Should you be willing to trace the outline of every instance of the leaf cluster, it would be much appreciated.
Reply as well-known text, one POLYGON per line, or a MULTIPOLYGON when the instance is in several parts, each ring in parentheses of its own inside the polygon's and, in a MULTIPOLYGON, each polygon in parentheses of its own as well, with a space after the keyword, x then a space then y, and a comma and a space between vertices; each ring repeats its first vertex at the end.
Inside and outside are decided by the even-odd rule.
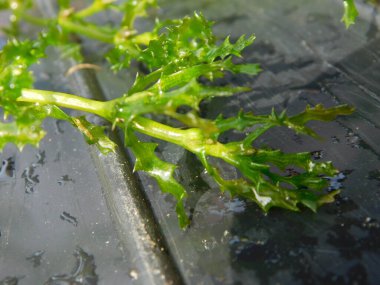
POLYGON ((327 182, 326 177, 334 175, 337 171, 330 162, 315 162, 310 153, 284 153, 279 150, 254 147, 257 138, 274 127, 287 127, 298 133, 314 137, 319 137, 307 124, 311 120, 330 121, 341 115, 349 115, 354 109, 345 105, 328 108, 319 105, 312 107, 308 105, 303 113, 289 117, 286 112, 261 115, 241 112, 234 117, 225 118, 220 116, 213 120, 200 116, 200 103, 215 97, 230 96, 250 90, 246 86, 219 85, 215 83, 214 78, 222 78, 228 73, 255 75, 260 71, 259 65, 252 63, 236 63, 246 48, 254 42, 255 36, 242 36, 233 42, 228 36, 223 40, 218 40, 212 30, 213 23, 209 21, 199 12, 181 19, 157 20, 152 30, 139 32, 136 28, 136 19, 148 16, 149 9, 158 7, 155 0, 127 1, 121 4, 108 0, 95 0, 81 11, 73 9, 69 0, 60 0, 57 18, 37 20, 23 10, 22 19, 37 24, 44 23, 45 29, 33 40, 20 40, 13 36, 0 52, 0 104, 7 119, 0 123, 0 150, 6 143, 13 142, 21 149, 26 144, 38 145, 45 133, 40 125, 47 116, 67 121, 83 134, 88 144, 95 144, 104 153, 114 150, 115 144, 104 134, 104 127, 92 124, 83 116, 73 117, 62 111, 61 107, 90 112, 101 116, 124 131, 126 144, 136 157, 135 171, 144 171, 155 179, 162 190, 172 195, 177 201, 176 210, 181 228, 189 224, 184 204, 187 193, 183 186, 177 181, 175 173, 177 166, 161 159, 156 152, 157 144, 140 140, 140 133, 178 145, 195 154, 209 174, 222 190, 254 201, 266 212, 273 206, 298 211, 301 205, 315 211, 319 206, 332 201, 338 191, 326 192, 327 182), (117 99, 105 102, 94 101, 69 94, 33 89, 33 75, 29 69, 43 57, 48 46, 55 46, 80 60, 80 46, 71 40, 73 35, 89 38, 109 44, 111 50, 105 55, 114 71, 128 67, 132 61, 139 61, 150 72, 137 74, 133 86, 117 99), (113 11, 121 14, 121 22, 112 26, 100 26, 90 21, 92 15, 105 11, 113 11), (241 175, 240 179, 225 180, 214 161, 215 157, 235 167, 241 175), (249 132, 242 140, 226 143, 220 142, 219 137, 229 130, 249 132), (150 117, 158 114, 170 118, 169 123, 164 124, 150 117), (298 170, 289 174, 290 167, 298 170), (187 112, 179 111, 185 105, 187 112))

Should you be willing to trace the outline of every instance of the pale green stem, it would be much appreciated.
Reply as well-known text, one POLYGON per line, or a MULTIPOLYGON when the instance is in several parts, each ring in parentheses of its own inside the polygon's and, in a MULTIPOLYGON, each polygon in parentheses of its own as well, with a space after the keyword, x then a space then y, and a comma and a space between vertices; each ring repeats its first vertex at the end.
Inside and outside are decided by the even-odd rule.
MULTIPOLYGON (((176 144, 196 154, 205 154, 220 158, 231 164, 235 164, 231 155, 229 148, 222 144, 205 136, 200 128, 192 128, 184 130, 176 128, 142 117, 135 117, 131 122, 133 129, 139 132, 161 140, 176 144)), ((51 91, 31 89, 22 89, 22 95, 16 100, 22 102, 37 103, 45 105, 50 104, 72 109, 84 111, 98 115, 108 120, 113 123, 116 119, 114 110, 119 100, 114 100, 103 102, 85 98, 65 93, 51 91)))
POLYGON ((98 40, 102 42, 113 44, 114 42, 114 34, 103 31, 93 25, 87 25, 76 22, 73 21, 66 17, 62 16, 61 15, 58 19, 58 23, 65 29, 68 31, 74 32, 88 37, 92 39, 98 40))
POLYGON ((109 106, 111 101, 106 102, 98 101, 77 96, 70 94, 58 92, 42 90, 28 89, 22 89, 22 95, 16 101, 44 104, 51 104, 56 105, 62 107, 83 111, 91 113, 96 114, 110 120, 112 119, 112 114, 113 108, 109 106))
POLYGON ((35 25, 42 26, 47 26, 51 21, 51 19, 43 18, 39 18, 26 13, 22 11, 17 11, 16 9, 15 14, 16 16, 24 20, 25 21, 35 25))
POLYGON ((144 134, 172 143, 176 144, 196 154, 204 154, 220 158, 231 164, 235 164, 230 151, 225 145, 204 136, 202 130, 198 128, 192 128, 184 130, 176 128, 142 117, 137 117, 131 121, 133 129, 144 134))
POLYGON ((93 15, 104 10, 106 6, 115 2, 115 0, 105 0, 101 1, 93 1, 93 3, 89 6, 75 13, 75 17, 77 18, 81 18, 82 19, 93 15))

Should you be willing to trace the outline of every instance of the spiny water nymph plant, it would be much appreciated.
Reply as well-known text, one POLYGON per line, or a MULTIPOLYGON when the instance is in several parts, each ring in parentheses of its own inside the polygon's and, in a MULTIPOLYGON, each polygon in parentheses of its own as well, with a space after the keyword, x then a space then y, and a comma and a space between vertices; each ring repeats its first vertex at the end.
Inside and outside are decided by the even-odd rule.
MULTIPOLYGON (((100 116, 109 122, 113 128, 119 128, 123 131, 126 145, 135 157, 134 170, 145 172, 156 180, 162 191, 171 194, 176 200, 176 210, 180 226, 184 228, 190 223, 184 205, 187 193, 183 186, 177 181, 175 173, 177 166, 160 158, 156 151, 157 144, 150 141, 143 141, 140 134, 177 145, 194 154, 222 191, 253 201, 264 211, 277 207, 295 211, 305 207, 315 211, 323 204, 332 202, 339 190, 327 192, 328 178, 338 173, 331 162, 315 162, 310 152, 294 153, 285 153, 280 150, 254 147, 254 142, 263 134, 273 127, 287 127, 298 133, 314 137, 319 137, 307 124, 311 120, 330 121, 341 115, 347 115, 353 112, 353 107, 343 105, 327 108, 321 105, 309 106, 298 115, 288 116, 286 111, 260 115, 242 111, 233 117, 218 116, 214 120, 200 116, 200 103, 215 97, 229 96, 249 91, 248 87, 216 84, 216 78, 223 78, 229 73, 255 75, 261 70, 255 63, 237 63, 236 58, 240 57, 245 48, 254 42, 255 37, 243 35, 233 42, 229 37, 218 41, 212 30, 213 24, 200 13, 178 19, 156 20, 152 29, 140 32, 135 20, 148 16, 148 11, 158 8, 155 0, 125 1, 121 3, 111 0, 95 0, 81 9, 74 8, 68 0, 57 1, 58 12, 55 18, 35 17, 30 11, 33 7, 33 1, 0 1, 0 7, 11 13, 11 25, 4 29, 9 39, 0 52, 0 104, 4 117, 0 124, 0 150, 8 143, 14 143, 21 151, 26 144, 37 146, 45 134, 41 124, 48 117, 68 122, 82 133, 88 143, 96 145, 100 151, 106 154, 115 150, 116 144, 105 134, 103 126, 90 123, 85 116, 74 117, 62 108, 82 111, 100 116), (105 55, 112 70, 116 72, 125 71, 132 62, 139 62, 147 72, 138 73, 131 88, 118 98, 108 101, 98 101, 71 94, 33 88, 34 79, 31 67, 46 55, 46 49, 51 46, 74 57, 78 61, 83 60, 80 45, 71 39, 82 37, 108 44, 109 49, 105 55), (93 15, 110 11, 119 15, 120 22, 104 26, 91 22, 93 15), (216 158, 236 168, 241 175, 236 179, 225 179, 212 158, 216 158), (22 27, 27 22, 41 27, 40 33, 31 40, 22 36, 22 27), (243 139, 224 143, 219 139, 221 135, 232 130, 238 131, 245 135, 243 139), (299 172, 289 175, 285 170, 291 167, 298 168, 299 172), (163 116, 170 119, 163 122, 158 119, 163 116)), ((345 0, 347 17, 353 19, 353 1, 345 0)))

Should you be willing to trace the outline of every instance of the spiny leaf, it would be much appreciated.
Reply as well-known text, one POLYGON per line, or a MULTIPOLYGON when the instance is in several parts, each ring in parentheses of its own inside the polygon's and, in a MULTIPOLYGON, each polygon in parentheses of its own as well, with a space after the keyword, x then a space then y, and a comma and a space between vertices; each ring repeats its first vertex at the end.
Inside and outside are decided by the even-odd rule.
POLYGON ((116 145, 105 133, 105 127, 95 125, 91 123, 83 116, 78 117, 74 117, 70 116, 54 105, 45 105, 41 107, 45 115, 54 118, 58 120, 63 120, 68 122, 80 131, 84 137, 87 143, 91 145, 96 145, 100 151, 104 154, 110 153, 115 151, 116 145))
POLYGON ((233 61, 228 60, 226 61, 225 62, 225 68, 230 71, 237 74, 242 73, 240 74, 245 74, 253 76, 258 74, 262 71, 260 65, 258 64, 235 64, 231 62, 233 61))
POLYGON ((160 91, 158 91, 156 85, 146 91, 135 93, 129 96, 126 96, 119 101, 117 110, 118 114, 116 117, 120 117, 129 120, 133 119, 135 116, 147 113, 166 114, 170 111, 176 111, 179 106, 188 106, 195 110, 199 111, 199 105, 202 100, 208 99, 213 97, 230 96, 238 92, 247 91, 247 88, 241 87, 236 87, 228 86, 224 87, 206 86, 199 83, 194 79, 191 79, 187 84, 174 90, 166 91, 167 87, 160 85, 160 91))
MULTIPOLYGON (((260 125, 264 132, 274 126, 284 126, 294 130, 295 132, 318 138, 318 135, 311 129, 304 125, 313 120, 320 121, 333 121, 337 116, 344 115, 348 115, 354 113, 354 108, 347 105, 341 105, 329 108, 325 108, 323 105, 319 104, 314 107, 307 106, 305 110, 299 114, 291 117, 287 116, 286 111, 278 115, 273 109, 271 115, 260 115, 256 116, 251 113, 246 113, 240 112, 238 116, 224 119, 220 117, 215 120, 216 125, 220 131, 219 134, 231 129, 236 129, 242 131, 249 127, 257 125, 260 125)), ((257 130, 259 133, 260 129, 257 130)))
POLYGON ((115 151, 116 145, 105 133, 105 127, 94 125, 87 121, 85 117, 82 116, 77 118, 71 117, 69 121, 71 121, 74 126, 83 134, 85 138, 87 143, 91 145, 95 144, 102 153, 105 154, 115 151))
POLYGON ((345 23, 346 28, 348 28, 353 24, 354 24, 356 19, 359 14, 356 8, 354 0, 343 0, 344 9, 344 13, 342 17, 341 21, 345 23))
POLYGON ((215 37, 212 32, 212 22, 206 20, 202 14, 195 13, 193 17, 186 17, 181 20, 171 21, 159 29, 164 31, 158 34, 158 38, 151 41, 146 49, 142 51, 140 60, 147 64, 153 70, 161 68, 165 66, 171 66, 171 70, 180 70, 187 66, 192 66, 196 64, 211 63, 215 61, 224 61, 223 68, 236 73, 258 74, 259 70, 258 65, 250 64, 234 65, 231 60, 225 60, 229 57, 233 56, 240 57, 243 50, 248 46, 252 44, 255 38, 254 36, 246 37, 242 36, 232 45, 228 36, 221 45, 217 45, 215 37))
POLYGON ((26 41, 21 42, 14 39, 7 43, 0 52, 0 104, 3 108, 4 116, 12 115, 12 122, 2 124, 1 148, 7 140, 12 142, 21 149, 27 142, 36 146, 44 134, 40 126, 43 118, 43 113, 40 108, 36 108, 27 104, 20 104, 15 101, 21 94, 22 88, 30 88, 33 83, 33 77, 29 69, 31 65, 38 61, 38 59, 44 55, 44 45, 39 42, 26 41), (27 136, 28 132, 30 135, 29 139, 27 136))
POLYGON ((317 163, 312 161, 310 152, 290 153, 284 153, 279 150, 269 150, 261 149, 256 151, 252 158, 256 163, 271 163, 283 170, 290 166, 294 166, 302 168, 306 170, 306 171, 315 175, 321 175, 323 174, 329 176, 336 174, 336 169, 329 163, 321 162, 323 163, 317 163))
MULTIPOLYGON (((212 77, 216 77, 220 75, 224 70, 228 70, 233 71, 233 65, 228 58, 227 60, 193 65, 188 67, 184 67, 177 71, 173 70, 171 73, 167 72, 166 68, 162 69, 162 72, 158 74, 154 73, 156 76, 155 78, 151 78, 153 82, 156 78, 158 80, 148 90, 152 92, 157 92, 161 93, 172 89, 181 87, 185 85, 190 81, 198 79, 202 76, 212 77)), ((136 84, 133 88, 137 88, 136 84)))
POLYGON ((41 139, 44 137, 45 133, 42 129, 38 128, 34 129, 29 126, 24 127, 16 122, 14 120, 13 122, 5 123, 0 122, 0 152, 4 147, 4 146, 10 142, 14 143, 21 151, 26 144, 37 146, 41 139))
POLYGON ((158 27, 158 37, 150 42, 148 46, 141 54, 140 60, 147 64, 152 70, 174 63, 178 66, 187 66, 203 62, 205 54, 210 49, 210 45, 213 46, 215 39, 211 29, 212 23, 206 20, 202 14, 195 13, 192 17, 185 17, 181 20, 167 21, 164 26, 160 23, 157 23, 158 27))
POLYGON ((187 196, 185 189, 177 182, 173 176, 176 166, 159 159, 154 152, 157 146, 156 144, 150 143, 144 143, 138 140, 134 133, 127 127, 126 135, 125 136, 126 144, 132 151, 136 158, 134 170, 137 171, 143 171, 155 178, 163 192, 166 192, 170 194, 177 200, 176 211, 181 228, 186 227, 189 223, 189 221, 184 208, 184 200, 187 196))
POLYGON ((117 46, 109 51, 105 56, 107 60, 111 65, 111 70, 115 72, 117 72, 125 68, 129 67, 130 64, 133 58, 131 54, 125 46, 117 46))
POLYGON ((239 196, 256 202, 265 212, 269 211, 271 207, 278 207, 294 211, 299 211, 298 205, 301 204, 309 208, 313 211, 316 211, 318 207, 324 204, 334 202, 334 196, 340 192, 336 191, 329 193, 325 193, 319 190, 326 185, 326 180, 315 178, 317 183, 310 183, 311 177, 306 175, 296 177, 301 180, 303 178, 309 181, 309 183, 302 182, 307 185, 311 185, 318 190, 317 192, 306 189, 297 185, 295 189, 290 189, 282 187, 279 183, 269 183, 260 172, 255 172, 250 181, 242 179, 225 180, 220 174, 216 167, 211 165, 204 154, 198 156, 208 172, 220 186, 223 191, 228 191, 234 196, 239 196))
POLYGON ((137 1, 129 0, 119 6, 117 6, 117 10, 118 9, 124 13, 124 16, 122 20, 122 26, 124 26, 130 29, 133 29, 133 25, 136 18, 139 17, 146 17, 147 15, 147 9, 151 7, 157 7, 157 1, 155 0, 141 0, 137 1))
POLYGON ((255 36, 251 36, 246 39, 246 35, 242 35, 236 42, 237 43, 231 44, 230 41, 230 37, 226 37, 226 38, 223 43, 219 46, 215 46, 210 48, 210 50, 206 52, 205 59, 208 62, 213 62, 216 58, 225 59, 226 57, 234 55, 235 56, 240 57, 242 52, 245 48, 253 43, 255 39, 255 36))
POLYGON ((330 121, 334 120, 337 116, 344 115, 348 115, 354 113, 354 107, 347 105, 341 105, 329 108, 325 108, 322 104, 319 104, 314 107, 307 106, 305 110, 301 113, 292 117, 288 120, 291 124, 296 125, 301 125, 305 124, 309 121, 313 120, 324 121, 330 121))

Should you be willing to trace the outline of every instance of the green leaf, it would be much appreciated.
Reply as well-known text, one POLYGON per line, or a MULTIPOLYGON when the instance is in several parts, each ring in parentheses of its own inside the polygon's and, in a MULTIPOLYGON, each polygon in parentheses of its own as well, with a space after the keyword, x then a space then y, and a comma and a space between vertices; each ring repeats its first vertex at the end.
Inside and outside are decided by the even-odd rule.
POLYGON ((133 58, 133 53, 130 52, 130 49, 136 50, 137 46, 130 46, 130 44, 127 48, 125 45, 119 45, 112 49, 106 53, 105 57, 107 60, 111 65, 111 70, 115 72, 117 72, 121 70, 129 67, 131 62, 133 58))
POLYGON ((184 228, 189 224, 189 220, 186 214, 184 206, 184 199, 188 196, 185 190, 173 177, 176 166, 161 160, 156 156, 155 151, 157 145, 153 143, 144 143, 138 140, 134 133, 127 127, 125 138, 126 144, 132 151, 136 158, 134 171, 144 171, 155 179, 159 185, 162 191, 170 194, 177 200, 176 211, 180 227, 184 228))
POLYGON ((63 9, 67 9, 71 7, 70 6, 71 0, 58 0, 58 4, 61 10, 63 9))
POLYGON ((145 0, 133 1, 129 0, 117 7, 120 11, 123 11, 124 15, 121 25, 128 28, 132 30, 135 22, 136 18, 141 17, 146 17, 147 15, 147 9, 151 7, 157 7, 157 1, 155 0, 145 0))
POLYGON ((157 39, 150 41, 148 47, 141 52, 140 60, 147 64, 150 69, 154 70, 170 64, 175 64, 178 70, 180 66, 190 66, 198 63, 202 63, 206 60, 205 55, 211 47, 214 47, 215 39, 211 29, 212 23, 206 20, 202 14, 195 13, 192 17, 184 17, 183 19, 177 20, 167 21, 163 23, 158 22, 156 27, 158 36, 157 39))
POLYGON ((240 74, 245 74, 253 76, 258 74, 262 71, 259 64, 234 64, 230 61, 225 61, 226 69, 232 72, 237 74, 242 73, 240 74))
POLYGON ((22 20, 22 16, 20 16, 32 6, 32 1, 30 0, 11 0, 13 1, 7 0, 5 0, 0 1, 0 10, 4 9, 8 9, 12 12, 9 18, 10 20, 10 26, 6 28, 2 28, 2 29, 7 35, 12 36, 18 36, 20 32, 20 21, 22 20))
POLYGON ((229 58, 232 56, 240 57, 243 50, 248 46, 252 44, 255 38, 253 35, 247 38, 243 34, 236 42, 232 44, 228 36, 222 44, 218 45, 212 31, 212 22, 206 20, 202 14, 195 13, 192 17, 185 17, 181 20, 169 21, 163 24, 159 23, 157 25, 158 38, 150 41, 148 47, 141 52, 140 60, 147 64, 153 70, 170 66, 170 70, 177 71, 189 66, 200 65, 206 62, 210 64, 216 61, 222 61, 224 63, 220 70, 226 69, 236 73, 247 73, 252 75, 258 73, 259 69, 258 65, 252 64, 244 64, 235 66, 229 58))
POLYGON ((37 145, 40 140, 45 135, 40 126, 45 113, 39 107, 35 107, 29 104, 21 104, 15 101, 21 94, 21 89, 32 87, 33 81, 32 73, 28 70, 30 66, 38 61, 44 54, 45 44, 40 41, 19 41, 15 39, 9 41, 0 52, 0 105, 2 106, 5 117, 12 116, 12 122, 2 123, 1 142, 0 147, 3 147, 7 141, 13 143, 21 149, 27 144, 37 145), (28 132, 30 137, 27 137, 28 132))
POLYGON ((9 0, 0 0, 0 8, 1 10, 5 9, 9 9, 9 0))
MULTIPOLYGON (((320 177, 312 177, 307 174, 301 174, 294 177, 292 183, 286 182, 287 177, 282 177, 285 179, 279 179, 272 184, 265 178, 265 174, 260 172, 258 168, 250 174, 250 180, 240 179, 226 180, 221 176, 216 167, 212 166, 205 155, 202 154, 198 156, 208 172, 220 186, 223 191, 229 191, 234 196, 244 197, 257 203, 260 208, 266 212, 273 207, 278 207, 294 211, 299 211, 299 203, 309 208, 313 211, 316 211, 318 207, 324 204, 334 202, 334 196, 340 192, 336 190, 328 194, 320 189, 326 186, 326 180, 320 177), (280 185, 280 181, 297 186, 293 189, 285 188, 280 185), (300 187, 300 185, 307 186, 312 186, 311 190, 304 187, 300 187), (294 183, 296 178, 299 183, 294 183)), ((261 167, 262 171, 268 167, 261 167)))
POLYGON ((55 105, 45 105, 42 107, 45 114, 50 117, 54 118, 58 120, 63 120, 68 122, 80 131, 84 137, 87 143, 91 145, 96 145, 100 151, 104 154, 110 153, 115 151, 116 145, 105 133, 105 127, 95 125, 87 121, 87 119, 83 116, 77 117, 73 117, 68 115, 55 105))
POLYGON ((67 42, 68 43, 62 42, 63 43, 59 44, 60 54, 63 59, 65 59, 70 58, 75 60, 78 62, 83 62, 83 56, 81 52, 81 46, 80 44, 67 42))
POLYGON ((94 125, 87 121, 85 117, 82 116, 77 118, 71 117, 70 121, 71 121, 74 126, 82 133, 85 138, 87 143, 91 145, 95 144, 102 153, 105 154, 115 151, 116 145, 105 133, 105 127, 94 125))
POLYGON ((44 137, 45 133, 42 129, 38 128, 32 128, 29 126, 21 126, 23 125, 18 123, 14 121, 13 122, 5 123, 0 122, 0 152, 6 144, 10 143, 14 143, 18 148, 18 149, 22 150, 26 144, 30 144, 36 146, 37 146, 41 139, 44 137))
POLYGON ((246 35, 242 35, 236 42, 237 43, 231 44, 230 42, 230 38, 229 36, 225 38, 224 42, 219 46, 215 46, 210 48, 207 52, 205 56, 205 60, 208 62, 212 62, 216 59, 219 58, 223 60, 225 58, 233 55, 239 57, 241 56, 241 53, 245 48, 253 43, 255 39, 255 36, 253 35, 246 39, 246 35))
POLYGON ((355 4, 354 0, 343 0, 344 9, 344 13, 342 18, 341 21, 345 23, 346 28, 349 28, 350 26, 350 25, 354 24, 356 19, 359 14, 355 5, 355 4))
MULTIPOLYGON (((215 122, 219 130, 217 135, 231 129, 236 129, 242 131, 249 127, 257 125, 262 125, 255 132, 260 135, 269 129, 274 126, 283 126, 294 130, 295 132, 311 136, 315 138, 319 137, 313 130, 304 125, 313 120, 320 121, 332 121, 338 116, 351 114, 355 111, 353 107, 346 105, 341 105, 329 108, 325 108, 323 105, 319 104, 314 107, 307 106, 305 110, 299 114, 291 117, 288 117, 285 111, 278 115, 273 109, 271 115, 262 115, 256 116, 251 113, 246 113, 240 112, 237 117, 232 117, 226 119, 219 117, 215 122)), ((255 135, 250 142, 257 138, 255 135)))

